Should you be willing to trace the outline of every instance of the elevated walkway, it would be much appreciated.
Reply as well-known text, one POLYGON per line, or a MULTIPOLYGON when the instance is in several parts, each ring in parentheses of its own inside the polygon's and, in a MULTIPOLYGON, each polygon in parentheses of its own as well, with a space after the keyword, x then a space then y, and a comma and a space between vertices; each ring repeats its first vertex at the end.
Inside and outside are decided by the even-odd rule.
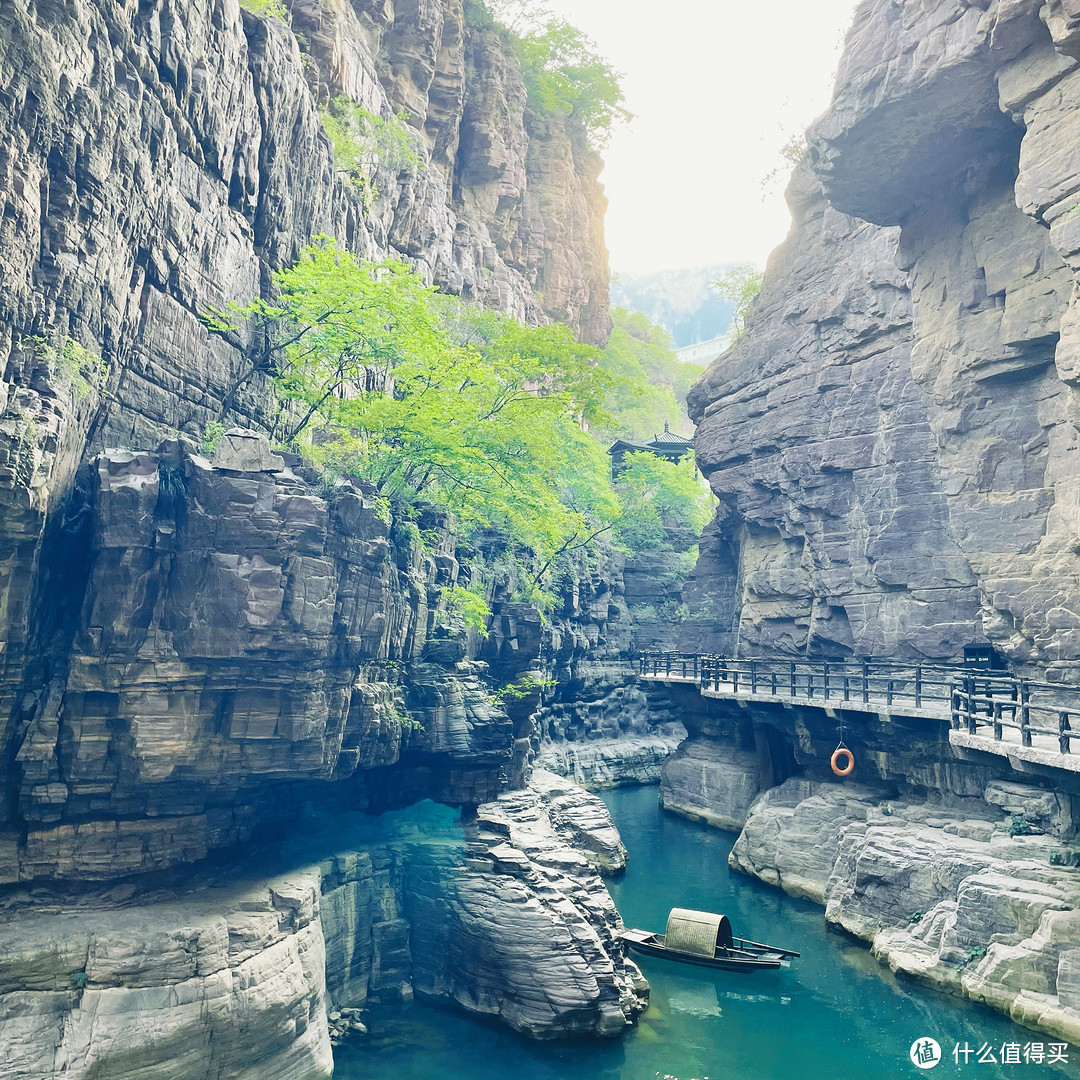
POLYGON ((948 666, 771 658, 735 659, 709 654, 675 653, 644 653, 639 659, 639 677, 650 682, 696 684, 703 697, 735 701, 744 706, 751 702, 819 708, 834 717, 839 711, 937 720, 949 724, 949 740, 953 745, 1006 757, 1019 772, 1032 765, 1080 773, 1080 719, 1080 688, 1022 679, 1007 672, 948 666))

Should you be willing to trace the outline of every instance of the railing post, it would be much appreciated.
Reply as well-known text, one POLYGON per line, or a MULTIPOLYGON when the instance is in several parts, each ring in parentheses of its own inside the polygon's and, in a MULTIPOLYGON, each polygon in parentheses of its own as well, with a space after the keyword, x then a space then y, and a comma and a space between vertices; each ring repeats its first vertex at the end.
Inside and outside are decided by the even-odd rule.
POLYGON ((790 694, 793 699, 796 695, 796 663, 793 659, 790 663, 790 694))
POLYGON ((737 694, 738 690, 738 661, 735 660, 731 672, 732 691, 737 694))
POLYGON ((1032 743, 1032 737, 1030 729, 1029 687, 1027 679, 1021 679, 1020 684, 1021 718, 1021 741, 1023 746, 1031 747, 1032 743))
POLYGON ((974 701, 973 702, 975 682, 974 677, 969 675, 965 677, 966 695, 966 702, 967 724, 968 732, 973 735, 977 733, 977 724, 974 701))
POLYGON ((869 703, 869 688, 868 681, 869 677, 867 661, 863 660, 862 663, 862 699, 864 704, 869 703))
POLYGON ((752 695, 757 693, 757 673, 756 660, 751 657, 750 664, 751 690, 752 695))
POLYGON ((830 693, 829 674, 829 667, 827 661, 823 661, 823 689, 825 701, 828 701, 830 693))
POLYGON ((770 672, 771 688, 771 693, 774 698, 777 694, 777 674, 774 666, 770 672))
POLYGON ((666 652, 665 657, 665 671, 667 676, 670 677, 671 671, 671 654, 666 652))
POLYGON ((893 703, 894 689, 894 679, 889 678, 887 686, 887 700, 886 702, 887 706, 891 707, 893 703))
POLYGON ((951 723, 952 729, 959 730, 960 726, 960 694, 956 682, 954 681, 949 683, 950 689, 951 723))
POLYGON ((1059 713, 1059 749, 1062 754, 1067 754, 1071 752, 1070 740, 1071 738, 1071 727, 1069 718, 1069 714, 1066 710, 1059 713))
POLYGON ((993 712, 993 728, 995 740, 1000 741, 1002 737, 1001 708, 1001 703, 995 699, 992 706, 993 712))
POLYGON ((843 677, 843 697, 845 702, 850 701, 849 686, 849 677, 845 669, 845 673, 843 677))
POLYGON ((915 676, 915 705, 917 709, 922 707, 922 666, 917 664, 915 676))
POLYGON ((813 699, 814 695, 814 675, 813 668, 808 665, 806 677, 807 679, 807 699, 813 699))

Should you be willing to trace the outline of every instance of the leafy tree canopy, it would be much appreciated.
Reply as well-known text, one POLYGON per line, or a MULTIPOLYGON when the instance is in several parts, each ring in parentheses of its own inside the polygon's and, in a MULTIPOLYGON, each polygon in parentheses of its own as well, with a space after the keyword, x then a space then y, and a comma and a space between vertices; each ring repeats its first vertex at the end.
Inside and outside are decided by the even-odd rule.
POLYGON ((480 529, 498 528, 528 547, 542 560, 610 525, 620 510, 607 480, 608 462, 602 447, 582 429, 581 421, 604 422, 603 398, 609 379, 595 361, 595 349, 577 344, 566 326, 525 327, 497 313, 476 311, 435 293, 416 273, 399 262, 364 263, 325 240, 307 249, 296 265, 275 274, 277 299, 233 306, 210 317, 212 329, 230 329, 238 318, 262 320, 268 333, 269 368, 283 404, 278 434, 286 442, 301 443, 329 475, 357 475, 375 484, 391 500, 407 504, 422 498, 449 507, 466 537, 480 529))
POLYGON ((763 272, 756 269, 751 264, 741 264, 734 267, 721 278, 712 284, 722 298, 731 301, 735 306, 732 321, 733 338, 738 338, 746 330, 750 314, 763 282, 763 272))
POLYGON ((617 537, 623 545, 634 551, 666 547, 670 545, 669 531, 675 530, 698 535, 711 518, 715 501, 708 489, 702 486, 691 455, 674 462, 648 452, 635 452, 627 455, 614 485, 623 506, 623 513, 617 525, 617 537))
POLYGON ((612 382, 607 399, 612 423, 602 431, 606 437, 644 440, 659 431, 665 422, 685 435, 691 432, 685 405, 686 394, 704 370, 700 365, 681 362, 674 351, 670 336, 663 328, 654 324, 643 314, 618 307, 612 309, 613 329, 601 363, 612 382))

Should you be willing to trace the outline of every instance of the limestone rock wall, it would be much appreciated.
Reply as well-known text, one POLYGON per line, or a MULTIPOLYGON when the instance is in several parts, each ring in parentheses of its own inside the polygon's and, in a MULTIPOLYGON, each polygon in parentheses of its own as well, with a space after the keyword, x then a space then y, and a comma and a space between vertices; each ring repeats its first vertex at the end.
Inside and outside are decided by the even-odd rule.
POLYGON ((1053 864, 1061 854, 1059 841, 1048 835, 1015 835, 1017 814, 1035 834, 1058 827, 1053 797, 1014 783, 989 784, 982 798, 962 798, 934 806, 894 799, 882 788, 792 779, 758 797, 729 859, 731 866, 826 906, 826 920, 871 943, 875 954, 894 969, 1002 1010, 1018 1022, 1074 1043, 1080 1034, 1080 1005, 1073 976, 1080 925, 1080 878, 1074 868, 1053 864))
POLYGON ((991 640, 1019 667, 1067 678, 1078 653, 1075 536, 1077 532, 1075 274, 1074 214, 1080 175, 1071 129, 1080 79, 1069 5, 939 0, 900 5, 869 0, 860 6, 847 41, 833 104, 811 132, 809 155, 788 192, 796 222, 788 241, 772 258, 750 330, 708 371, 691 395, 698 459, 723 504, 710 544, 696 573, 717 646, 753 651, 955 659, 965 643, 991 640))
POLYGON ((171 0, 135 5, 106 0, 84 0, 68 9, 23 0, 6 6, 0 29, 5 259, 0 269, 4 358, 30 334, 69 335, 101 355, 109 370, 111 403, 95 430, 95 444, 150 448, 177 430, 196 436, 226 405, 250 420, 260 416, 258 380, 232 391, 248 342, 209 336, 199 317, 209 306, 252 295, 315 234, 329 234, 367 258, 399 253, 445 288, 527 320, 564 319, 589 339, 603 341, 607 331, 607 275, 597 163, 579 133, 554 122, 530 131, 520 73, 510 47, 492 30, 466 28, 460 0, 427 0, 415 5, 295 2, 288 25, 242 12, 234 0, 201 5, 171 0), (383 116, 402 114, 415 135, 419 165, 374 177, 379 194, 368 202, 335 166, 317 108, 342 95, 383 116))
POLYGON ((206 424, 219 419, 258 431, 267 399, 262 374, 244 379, 259 345, 244 333, 210 336, 201 318, 208 308, 268 290, 272 271, 291 262, 312 236, 326 233, 364 257, 401 256, 445 289, 532 323, 564 318, 586 341, 606 339, 607 277, 597 160, 575 127, 530 113, 514 51, 494 29, 467 26, 460 0, 376 4, 295 2, 285 20, 252 16, 234 1, 127 3, 87 0, 66 7, 20 0, 0 11, 0 361, 0 879, 57 874, 92 878, 158 868, 241 838, 277 804, 280 785, 383 769, 407 752, 426 761, 412 792, 477 803, 496 794, 507 775, 525 775, 512 723, 487 700, 478 669, 437 663, 419 670, 407 704, 398 665, 415 661, 432 625, 429 604, 457 572, 452 541, 436 560, 394 543, 361 491, 322 498, 311 477, 243 456, 214 470, 195 453, 206 424), (335 165, 318 110, 341 95, 384 117, 402 114, 414 138, 416 165, 372 167, 372 189, 361 193, 335 165))
POLYGON ((503 796, 463 824, 450 809, 426 803, 403 815, 375 819, 313 804, 302 829, 288 834, 277 848, 257 848, 226 874, 207 873, 170 894, 126 886, 84 892, 78 899, 46 889, 7 895, 0 939, 0 1077, 22 1080, 122 1075, 242 1080, 258 1077, 329 1077, 334 1069, 327 1014, 420 992, 496 1016, 535 1038, 579 1034, 616 1035, 646 1006, 648 986, 614 941, 622 923, 589 858, 615 867, 626 854, 600 801, 551 776, 537 791, 503 796), (567 838, 588 850, 588 859, 566 843, 567 838))
POLYGON ((389 525, 372 496, 348 484, 325 496, 268 449, 266 438, 239 432, 226 434, 213 464, 174 440, 153 453, 115 451, 99 456, 78 493, 83 500, 69 536, 73 591, 71 624, 58 628, 52 679, 38 692, 25 694, 11 730, 16 797, 10 811, 5 880, 55 876, 97 881, 199 860, 212 850, 245 838, 259 821, 287 813, 286 787, 331 780, 352 785, 352 802, 366 805, 364 778, 413 754, 428 762, 424 795, 475 803, 494 796, 507 781, 511 765, 512 721, 492 704, 475 665, 420 662, 442 586, 452 583, 457 566, 391 543, 389 525), (411 664, 410 686, 401 676, 411 664))
MULTIPOLYGON (((552 583, 557 605, 546 617, 530 605, 503 598, 522 590, 515 571, 499 565, 506 552, 484 552, 464 569, 487 583, 493 613, 488 638, 479 645, 478 657, 489 665, 492 680, 509 688, 503 702, 515 724, 516 754, 532 755, 536 763, 592 790, 624 783, 658 782, 661 763, 672 753, 685 732, 665 692, 639 686, 633 653, 643 627, 630 565, 619 551, 600 544, 595 552, 580 552, 571 573, 552 583)), ((678 583, 647 594, 651 597, 678 595, 678 583)), ((648 613, 650 631, 660 626, 653 606, 648 613)), ((675 623, 666 623, 662 631, 674 635, 675 623)))

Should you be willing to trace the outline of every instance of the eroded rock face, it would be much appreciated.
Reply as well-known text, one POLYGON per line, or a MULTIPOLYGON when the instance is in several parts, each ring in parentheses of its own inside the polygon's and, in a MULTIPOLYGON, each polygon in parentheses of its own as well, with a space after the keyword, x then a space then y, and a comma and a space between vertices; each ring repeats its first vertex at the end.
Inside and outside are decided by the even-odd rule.
MULTIPOLYGON (((0 14, 4 259, 0 265, 0 494, 5 508, 1 552, 0 823, 30 829, 25 872, 100 876, 192 858, 249 830, 254 804, 238 788, 301 776, 343 776, 397 759, 392 689, 358 689, 354 660, 413 657, 427 630, 426 586, 455 567, 398 567, 370 510, 330 505, 290 477, 250 432, 221 440, 216 486, 202 487, 206 467, 161 461, 151 449, 182 432, 198 441, 207 423, 221 419, 257 430, 265 420, 266 380, 250 366, 257 345, 246 332, 211 335, 202 318, 209 308, 258 294, 315 234, 328 234, 364 257, 402 256, 443 288, 532 322, 562 317, 592 341, 607 336, 606 268, 596 163, 579 134, 554 121, 530 131, 517 61, 495 31, 466 27, 459 0, 409 5, 292 4, 293 34, 280 20, 255 18, 230 0, 204 5, 152 3, 134 13, 90 0, 63 9, 24 0, 0 14), (341 94, 380 116, 404 112, 416 136, 417 166, 373 175, 377 195, 359 193, 336 166, 317 109, 341 94), (159 467, 179 472, 194 501, 184 525, 172 521, 159 467), (40 343, 86 346, 75 379, 44 356, 40 343), (100 470, 93 455, 116 446, 134 449, 100 470)), ((491 756, 506 720, 473 707, 466 726, 491 756)), ((439 754, 462 741, 445 726, 459 710, 442 706, 430 735, 439 754)), ((461 775, 455 796, 475 802, 498 788, 461 775)), ((1 877, 18 876, 12 838, 0 838, 1 877)), ((445 690, 452 699, 477 696, 464 673, 445 690)))
POLYGON ((1075 269, 1080 242, 1073 224, 1080 174, 1072 128, 1080 85, 1071 17, 1060 4, 931 0, 917 4, 864 3, 849 34, 833 104, 811 133, 809 161, 797 170, 790 193, 796 228, 771 261, 752 327, 691 393, 699 459, 722 503, 715 536, 694 575, 711 601, 716 645, 753 651, 955 659, 964 643, 989 639, 1016 664, 1067 679, 1077 655, 1075 573, 1075 269))
POLYGON ((96 912, 43 905, 36 916, 5 920, 0 975, 0 1028, 5 1050, 0 1076, 42 1080, 64 1073, 77 1078, 135 1072, 146 1077, 254 1078, 258 1076, 330 1077, 334 1065, 326 1025, 325 962, 318 871, 309 869, 285 876, 202 892, 170 903, 121 907, 99 898, 96 912))
POLYGON ((946 503, 934 477, 935 447, 925 407, 910 374, 911 316, 905 275, 894 266, 897 231, 880 229, 833 210, 802 166, 792 192, 799 228, 773 257, 752 328, 723 362, 710 369, 690 394, 697 460, 722 503, 690 585, 704 594, 692 599, 705 616, 715 606, 715 648, 750 651, 836 655, 951 656, 970 638, 979 607, 974 574, 950 533, 946 503))
MULTIPOLYGON (((276 817, 285 784, 347 779, 400 761, 403 749, 429 762, 428 784, 415 797, 434 794, 456 802, 478 802, 499 793, 511 762, 512 726, 505 713, 492 705, 476 664, 418 662, 430 628, 428 589, 451 583, 453 567, 391 545, 388 525, 375 500, 347 484, 325 498, 270 451, 265 436, 236 432, 227 436, 213 464, 174 441, 153 454, 116 451, 98 457, 81 525, 89 551, 67 669, 26 703, 15 758, 22 777, 16 813, 28 830, 19 858, 4 866, 5 877, 110 878, 197 860, 215 848, 245 837, 261 816, 276 817), (399 670, 415 661, 407 702, 399 670)), ((362 785, 351 799, 367 804, 362 785)))
POLYGON ((664 763, 659 796, 661 807, 721 828, 739 830, 745 824, 748 811, 759 790, 758 757, 711 739, 691 739, 686 741, 672 757, 664 763))
POLYGON ((451 810, 428 803, 389 818, 313 811, 304 828, 276 850, 258 849, 226 878, 203 877, 168 899, 137 893, 132 885, 85 896, 80 903, 40 894, 29 911, 26 895, 11 897, 0 939, 0 1077, 16 1079, 113 1075, 129 1071, 150 1077, 187 1076, 218 1080, 263 1077, 330 1077, 333 1067, 326 1014, 420 991, 502 1018, 522 1032, 541 1039, 570 1034, 617 1035, 645 1006, 649 987, 615 940, 622 923, 602 882, 588 860, 562 838, 585 845, 590 858, 617 864, 623 849, 602 802, 553 776, 540 791, 516 793, 480 807, 476 817, 462 824, 451 810), (258 877, 256 864, 300 867, 258 877))
MULTIPOLYGON (((1073 956, 1080 923, 1080 872, 1051 864, 1049 857, 1060 843, 1047 835, 1015 835, 1014 818, 1000 818, 1000 786, 986 792, 986 798, 954 798, 931 806, 894 799, 887 789, 792 779, 758 797, 730 857, 730 866, 826 906, 826 920, 871 943, 875 954, 891 967, 1005 1011, 1016 1021, 1074 1042, 1080 1034, 1080 1016, 1074 996, 1073 956)), ((1031 803, 1045 802, 1045 792, 1028 791, 1031 803)), ((1016 798, 1022 785, 1014 784, 1011 796, 1016 798)))

